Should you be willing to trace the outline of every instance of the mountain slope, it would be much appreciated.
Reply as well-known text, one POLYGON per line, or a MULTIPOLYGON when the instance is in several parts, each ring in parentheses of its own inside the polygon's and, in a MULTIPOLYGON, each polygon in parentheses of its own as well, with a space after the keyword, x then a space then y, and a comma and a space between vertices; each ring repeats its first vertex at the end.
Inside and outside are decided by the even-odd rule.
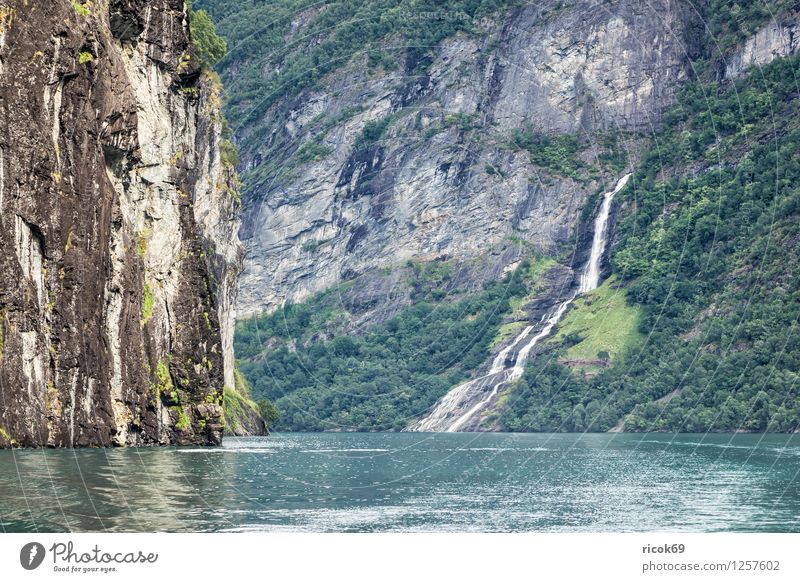
MULTIPOLYGON (((800 403, 797 386, 798 343, 795 338, 798 319, 797 271, 798 215, 798 144, 800 121, 797 57, 773 59, 796 50, 790 41, 799 18, 791 11, 758 31, 739 49, 728 54, 724 72, 735 79, 690 84, 680 95, 677 106, 668 112, 635 176, 636 188, 625 193, 612 264, 620 279, 615 291, 643 313, 637 328, 644 339, 629 348, 625 358, 609 368, 587 374, 569 366, 569 351, 558 346, 537 360, 505 402, 501 423, 510 430, 646 430, 697 431, 719 430, 794 431, 800 426, 800 403), (772 47, 751 50, 771 38, 772 47)), ((579 332, 578 347, 590 341, 602 347, 591 328, 579 332)))
POLYGON ((477 1, 415 2, 401 0, 328 2, 304 9, 300 2, 236 3, 220 0, 203 0, 233 48, 220 69, 229 91, 228 112, 241 153, 245 203, 242 237, 248 250, 239 303, 241 314, 274 309, 287 300, 297 302, 364 272, 405 261, 481 257, 512 235, 529 242, 542 253, 557 255, 572 241, 586 197, 616 178, 628 155, 637 153, 640 131, 648 132, 689 72, 687 55, 694 51, 692 12, 687 4, 664 0, 644 10, 638 2, 543 2, 535 5, 477 1))
MULTIPOLYGON (((287 100, 271 100, 263 109, 232 84, 231 109, 247 116, 247 125, 233 129, 243 147, 246 190, 243 234, 250 251, 242 298, 244 312, 271 311, 239 325, 238 340, 255 392, 273 397, 293 413, 284 428, 372 430, 407 426, 455 383, 484 374, 489 363, 528 323, 537 326, 576 285, 577 268, 585 263, 598 196, 629 167, 635 175, 615 203, 611 218, 612 242, 604 273, 615 277, 574 304, 549 341, 537 345, 525 375, 494 398, 472 428, 484 430, 796 430, 800 422, 796 392, 796 225, 797 12, 789 2, 741 3, 716 0, 696 3, 546 2, 536 7, 499 6, 465 28, 450 30, 422 52, 410 51, 392 26, 363 53, 347 53, 312 78, 272 89, 287 100), (481 357, 430 367, 455 341, 449 334, 476 313, 456 314, 433 337, 427 319, 481 295, 484 281, 497 281, 514 269, 515 288, 481 332, 472 331, 481 357), (390 350, 392 364, 378 371, 368 365, 381 348, 390 350), (417 363, 436 387, 400 372, 417 363), (519 265, 533 258, 548 267, 533 273, 519 265)), ((331 38, 318 27, 326 10, 341 9, 336 2, 303 11, 282 3, 276 22, 291 13, 279 35, 286 48, 256 54, 245 39, 241 54, 224 63, 224 76, 247 71, 268 80, 313 58, 315 47, 331 38)), ((224 23, 239 18, 224 1, 206 0, 224 23)))

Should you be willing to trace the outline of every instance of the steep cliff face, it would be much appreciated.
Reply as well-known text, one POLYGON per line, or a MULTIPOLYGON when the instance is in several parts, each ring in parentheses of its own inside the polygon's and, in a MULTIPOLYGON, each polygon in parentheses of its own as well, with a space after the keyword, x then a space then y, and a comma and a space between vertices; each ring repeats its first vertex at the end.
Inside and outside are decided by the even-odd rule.
POLYGON ((221 440, 223 384, 233 385, 232 328, 237 276, 243 255, 235 236, 239 223, 233 171, 221 165, 219 147, 221 127, 219 85, 200 69, 189 40, 187 15, 183 0, 113 0, 102 2, 5 0, 0 6, 0 254, 0 446, 98 446, 182 443, 213 444, 221 440))
MULTIPOLYGON (((673 0, 644 4, 637 2, 545 2, 505 12, 473 23, 476 34, 458 33, 433 50, 429 63, 419 64, 386 39, 384 49, 403 64, 398 68, 369 67, 369 57, 363 52, 289 105, 277 103, 262 117, 236 129, 246 142, 243 159, 247 188, 242 236, 248 250, 239 303, 241 314, 273 309, 288 300, 297 302, 343 279, 403 261, 479 257, 509 237, 522 238, 543 253, 555 254, 572 238, 587 196, 616 178, 627 157, 635 157, 641 132, 648 133, 687 76, 695 26, 689 6, 673 0), (539 136, 578 135, 578 141, 553 165, 530 152, 543 148, 539 136), (253 126, 270 129, 259 144, 252 145, 253 126), (513 137, 522 130, 537 138, 530 142, 513 137), (618 160, 612 171, 606 161, 618 160)), ((301 14, 294 20, 287 45, 303 38, 314 11, 301 14)), ((234 84, 237 68, 235 50, 228 68, 234 84)))
POLYGON ((749 67, 766 65, 776 58, 794 55, 800 46, 800 10, 796 9, 778 14, 747 39, 743 45, 736 50, 726 59, 725 68, 725 75, 728 79, 742 76, 749 67))

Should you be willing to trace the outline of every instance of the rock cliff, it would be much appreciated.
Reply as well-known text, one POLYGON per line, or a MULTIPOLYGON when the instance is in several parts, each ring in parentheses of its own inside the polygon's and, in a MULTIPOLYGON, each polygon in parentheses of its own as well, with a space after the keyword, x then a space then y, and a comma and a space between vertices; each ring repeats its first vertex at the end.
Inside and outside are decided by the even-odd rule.
MULTIPOLYGON (((695 49, 696 17, 686 3, 670 0, 646 3, 625 0, 617 2, 544 2, 513 9, 473 23, 476 34, 460 33, 443 41, 424 66, 405 58, 405 46, 393 51, 389 39, 383 48, 403 63, 399 68, 371 67, 363 51, 295 101, 276 103, 262 118, 236 130, 245 141, 258 125, 271 131, 258 145, 244 149, 243 166, 248 177, 242 238, 248 249, 239 303, 241 314, 273 309, 286 301, 300 301, 344 279, 408 260, 479 257, 510 237, 523 239, 545 254, 556 254, 572 239, 586 197, 614 179, 621 167, 607 172, 607 159, 635 157, 641 134, 647 134, 689 74, 689 57, 695 49), (555 167, 532 155, 515 134, 524 130, 535 136, 578 135, 578 146, 558 158, 573 157, 572 167, 555 167)), ((304 36, 310 13, 295 18, 287 44, 304 36)), ((234 77, 238 69, 235 56, 226 71, 234 77)))
POLYGON ((111 0, 102 2, 3 0, 0 9, 0 345, 0 446, 87 446, 220 443, 223 429, 222 386, 234 384, 232 338, 236 283, 243 255, 237 239, 239 202, 233 169, 220 162, 220 84, 201 70, 189 37, 187 11, 183 0, 111 0))
POLYGON ((794 9, 777 15, 761 27, 727 58, 725 64, 725 78, 736 78, 742 76, 749 67, 766 65, 775 58, 789 56, 796 53, 800 44, 800 10, 794 9))

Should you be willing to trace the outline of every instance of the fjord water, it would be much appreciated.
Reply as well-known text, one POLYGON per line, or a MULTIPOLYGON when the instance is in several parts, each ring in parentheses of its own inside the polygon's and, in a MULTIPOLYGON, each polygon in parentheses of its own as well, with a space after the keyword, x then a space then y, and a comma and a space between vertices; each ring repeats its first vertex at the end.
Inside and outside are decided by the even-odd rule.
POLYGON ((365 433, 281 434, 264 438, 228 438, 221 448, 171 448, 88 450, 0 450, 0 521, 3 531, 243 531, 270 530, 335 531, 749 531, 800 532, 800 435, 760 435, 380 433, 365 433))

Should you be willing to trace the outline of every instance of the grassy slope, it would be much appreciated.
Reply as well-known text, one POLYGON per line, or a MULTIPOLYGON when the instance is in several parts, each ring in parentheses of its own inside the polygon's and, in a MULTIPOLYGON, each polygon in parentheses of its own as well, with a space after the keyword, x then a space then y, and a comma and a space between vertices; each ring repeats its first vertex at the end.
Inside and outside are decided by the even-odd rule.
POLYGON ((587 295, 576 300, 574 307, 563 319, 554 338, 555 343, 560 343, 568 336, 579 336, 581 340, 568 348, 564 354, 564 358, 570 360, 585 359, 590 360, 600 358, 601 352, 607 352, 608 358, 612 361, 625 354, 632 348, 641 342, 642 338, 639 328, 641 317, 641 308, 627 304, 626 292, 615 284, 615 280, 613 276, 607 280, 597 289, 587 295))

